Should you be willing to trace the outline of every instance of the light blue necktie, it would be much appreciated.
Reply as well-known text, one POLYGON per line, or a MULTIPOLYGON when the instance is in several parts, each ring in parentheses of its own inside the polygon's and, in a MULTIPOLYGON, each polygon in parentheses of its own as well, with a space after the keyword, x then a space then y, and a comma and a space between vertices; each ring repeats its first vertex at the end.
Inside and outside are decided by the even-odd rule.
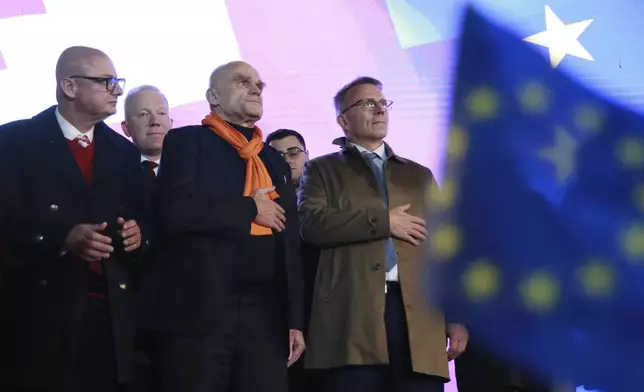
MULTIPOLYGON (((379 188, 384 207, 389 208, 388 194, 384 176, 384 172, 383 167, 385 162, 379 155, 373 152, 366 151, 362 153, 373 172, 379 188)), ((388 236, 386 243, 386 270, 387 272, 391 271, 397 263, 397 259, 395 245, 392 238, 388 236)))

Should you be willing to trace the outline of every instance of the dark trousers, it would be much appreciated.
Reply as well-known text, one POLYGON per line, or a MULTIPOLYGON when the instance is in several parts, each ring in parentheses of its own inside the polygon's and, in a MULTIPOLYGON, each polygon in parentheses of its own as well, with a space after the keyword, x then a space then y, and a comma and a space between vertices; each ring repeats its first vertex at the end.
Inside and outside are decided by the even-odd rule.
POLYGON ((412 372, 411 357, 405 311, 400 286, 396 283, 387 283, 387 289, 385 311, 385 321, 389 359, 389 365, 381 366, 347 366, 329 370, 326 376, 324 392, 443 392, 445 379, 412 372))
POLYGON ((277 300, 254 296, 250 297, 241 296, 234 314, 222 318, 221 323, 213 334, 200 338, 189 337, 173 334, 160 335, 159 346, 162 392, 284 392, 288 391, 287 372, 288 344, 286 331, 277 300))
POLYGON ((123 392, 129 391, 129 386, 121 385, 117 382, 116 360, 115 359, 109 303, 104 299, 89 296, 86 301, 81 327, 77 340, 77 345, 71 366, 71 370, 68 375, 63 381, 64 385, 41 388, 16 388, 15 390, 21 392, 123 392))
POLYGON ((288 369, 289 385, 289 392, 324 392, 323 384, 321 382, 323 373, 318 370, 312 370, 304 369, 304 353, 298 361, 288 369))
POLYGON ((104 299, 88 296, 85 309, 79 340, 79 344, 74 367, 72 384, 69 391, 80 392, 92 391, 97 392, 119 392, 125 390, 125 387, 118 384, 117 377, 116 363, 113 340, 109 303, 104 299))

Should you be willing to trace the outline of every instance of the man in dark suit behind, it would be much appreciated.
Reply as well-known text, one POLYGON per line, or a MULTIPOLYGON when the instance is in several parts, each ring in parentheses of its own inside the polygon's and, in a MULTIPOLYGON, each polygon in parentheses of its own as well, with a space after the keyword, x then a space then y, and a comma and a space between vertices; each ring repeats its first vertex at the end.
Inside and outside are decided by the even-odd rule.
POLYGON ((124 134, 132 139, 133 144, 138 148, 141 154, 141 163, 148 178, 150 187, 154 185, 162 152, 163 141, 167 133, 172 127, 173 121, 170 115, 169 104, 165 95, 156 87, 149 85, 143 85, 130 90, 125 100, 125 118, 121 124, 124 134))
POLYGON ((287 367, 299 358, 304 348, 302 332, 302 277, 298 251, 299 229, 295 196, 289 168, 277 152, 263 143, 261 132, 254 124, 262 117, 262 92, 264 85, 255 69, 244 62, 233 62, 217 68, 212 74, 207 96, 212 111, 202 122, 203 126, 193 126, 172 130, 166 135, 156 191, 160 239, 158 255, 142 287, 142 325, 159 333, 163 392, 223 392, 233 390, 240 392, 279 392, 287 390, 287 367))
MULTIPOLYGON (((163 141, 167 133, 172 127, 173 121, 170 116, 169 104, 167 98, 157 87, 149 85, 143 85, 131 89, 128 93, 124 104, 125 118, 121 123, 121 127, 124 134, 132 139, 133 144, 139 149, 141 156, 141 164, 146 176, 146 193, 152 197, 156 182, 156 178, 161 157, 163 141)), ((156 392, 160 391, 159 378, 153 365, 157 357, 156 352, 156 344, 153 334, 145 330, 138 330, 136 342, 137 351, 135 356, 136 376, 136 392, 143 392, 147 391, 156 392)), ((138 291, 140 281, 150 263, 141 263, 141 268, 135 271, 136 288, 138 291)), ((146 254, 146 261, 153 261, 155 239, 151 238, 146 254)), ((148 225, 147 229, 148 237, 154 237, 154 225, 148 225)), ((152 199, 149 203, 152 207, 152 199)))
MULTIPOLYGON (((277 150, 290 166, 294 187, 299 188, 300 178, 305 164, 309 159, 309 155, 304 138, 299 132, 289 129, 279 129, 266 136, 266 143, 277 150)), ((304 281, 304 328, 303 332, 306 341, 308 332, 315 280, 317 272, 320 250, 318 246, 302 241, 300 245, 300 255, 302 260, 304 281)), ((289 392, 312 392, 323 391, 317 372, 303 369, 305 353, 299 361, 289 368, 289 392)))
POLYGON ((138 222, 145 218, 145 197, 141 191, 143 177, 138 152, 134 146, 107 126, 103 120, 116 112, 116 101, 123 91, 124 79, 118 78, 111 60, 101 51, 85 47, 71 47, 62 52, 56 67, 56 96, 58 104, 31 118, 0 126, 0 238, 5 239, 5 260, 11 260, 12 294, 16 302, 15 373, 18 390, 64 392, 109 392, 122 390, 132 380, 133 362, 133 319, 131 311, 130 264, 139 260, 142 237, 138 222))

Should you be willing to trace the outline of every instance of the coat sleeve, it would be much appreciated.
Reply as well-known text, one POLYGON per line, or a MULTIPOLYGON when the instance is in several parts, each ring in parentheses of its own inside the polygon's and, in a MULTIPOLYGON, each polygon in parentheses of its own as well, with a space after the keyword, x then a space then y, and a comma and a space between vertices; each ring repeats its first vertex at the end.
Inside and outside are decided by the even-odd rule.
MULTIPOLYGON (((251 197, 238 196, 211 198, 206 198, 199 191, 199 184, 200 172, 207 169, 200 166, 198 140, 195 136, 196 132, 191 129, 176 129, 169 132, 164 140, 163 155, 159 170, 157 194, 158 200, 158 215, 162 236, 175 236, 187 234, 208 235, 227 237, 233 239, 242 239, 250 233, 250 227, 257 214, 256 204, 251 197)), ((216 181, 216 173, 213 173, 212 181, 216 181)))
POLYGON ((328 190, 317 163, 314 159, 306 163, 300 182, 300 186, 298 194, 298 204, 302 236, 304 240, 321 247, 332 247, 382 239, 390 236, 389 217, 389 212, 379 201, 373 205, 365 205, 359 208, 343 209, 332 207, 329 198, 328 190))
POLYGON ((44 214, 28 207, 22 196, 20 178, 21 156, 16 156, 16 152, 22 151, 15 141, 21 140, 17 137, 22 129, 9 125, 0 128, 0 238, 4 239, 8 248, 18 248, 23 253, 51 258, 56 258, 64 255, 64 243, 73 225, 64 222, 55 214, 44 214))
POLYGON ((122 217, 127 220, 134 219, 139 226, 141 234, 141 245, 137 250, 127 253, 126 256, 130 262, 136 263, 140 263, 145 261, 152 250, 151 246, 153 222, 153 207, 151 201, 152 196, 149 189, 146 186, 146 176, 142 169, 140 162, 140 156, 137 154, 132 161, 131 165, 136 169, 133 174, 131 187, 134 200, 134 216, 128 217, 122 217))

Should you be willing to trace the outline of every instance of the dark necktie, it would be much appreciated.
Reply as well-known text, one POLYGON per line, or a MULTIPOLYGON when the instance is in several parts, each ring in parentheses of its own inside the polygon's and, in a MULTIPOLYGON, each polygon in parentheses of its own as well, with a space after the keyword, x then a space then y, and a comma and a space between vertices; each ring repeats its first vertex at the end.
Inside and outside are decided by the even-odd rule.
MULTIPOLYGON (((362 153, 373 172, 377 182, 382 199, 384 208, 388 208, 388 195, 384 175, 383 167, 385 163, 382 158, 373 152, 366 151, 362 153)), ((386 269, 388 273, 397 264, 395 245, 392 238, 388 236, 386 243, 386 269)))
POLYGON ((147 160, 146 160, 141 163, 147 175, 151 178, 156 178, 156 174, 154 170, 158 167, 158 164, 155 162, 147 160))

